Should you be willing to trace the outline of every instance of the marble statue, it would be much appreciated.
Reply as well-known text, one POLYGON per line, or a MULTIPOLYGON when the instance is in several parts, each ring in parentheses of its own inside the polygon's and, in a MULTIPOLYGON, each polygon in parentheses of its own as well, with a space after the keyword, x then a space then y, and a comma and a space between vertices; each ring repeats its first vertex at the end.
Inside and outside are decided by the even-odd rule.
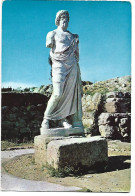
POLYGON ((64 10, 60 10, 56 15, 55 23, 58 28, 48 33, 46 39, 46 47, 50 49, 50 56, 52 63, 52 74, 53 92, 46 108, 43 121, 41 125, 42 128, 49 129, 49 121, 51 120, 58 121, 60 126, 65 127, 63 128, 69 129, 73 127, 83 127, 82 122, 82 107, 81 103, 82 89, 80 72, 79 63, 79 38, 77 34, 73 34, 67 30, 69 21, 69 15, 68 11, 64 10), (69 121, 68 117, 71 117, 69 121))

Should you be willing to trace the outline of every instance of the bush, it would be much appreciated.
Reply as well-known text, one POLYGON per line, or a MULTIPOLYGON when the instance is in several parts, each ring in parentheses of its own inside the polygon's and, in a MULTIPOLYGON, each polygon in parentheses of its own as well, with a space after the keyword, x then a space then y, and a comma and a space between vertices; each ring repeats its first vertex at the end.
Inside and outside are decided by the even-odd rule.
POLYGON ((48 164, 47 163, 44 167, 44 164, 42 167, 42 171, 43 171, 45 167, 48 171, 48 174, 52 177, 57 177, 62 178, 68 176, 74 176, 72 175, 77 176, 82 173, 80 173, 80 168, 75 169, 74 167, 64 166, 66 167, 62 168, 56 169, 51 166, 48 164))

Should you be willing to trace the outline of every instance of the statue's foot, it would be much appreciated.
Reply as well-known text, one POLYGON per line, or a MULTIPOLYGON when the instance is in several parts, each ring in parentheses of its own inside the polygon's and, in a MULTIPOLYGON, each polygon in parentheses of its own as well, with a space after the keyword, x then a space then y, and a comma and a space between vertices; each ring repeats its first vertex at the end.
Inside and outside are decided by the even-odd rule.
POLYGON ((65 119, 64 119, 60 121, 60 123, 63 127, 68 129, 73 127, 72 126, 72 125, 68 123, 69 122, 65 119))
POLYGON ((41 125, 42 128, 49 129, 49 120, 45 119, 44 119, 41 125))

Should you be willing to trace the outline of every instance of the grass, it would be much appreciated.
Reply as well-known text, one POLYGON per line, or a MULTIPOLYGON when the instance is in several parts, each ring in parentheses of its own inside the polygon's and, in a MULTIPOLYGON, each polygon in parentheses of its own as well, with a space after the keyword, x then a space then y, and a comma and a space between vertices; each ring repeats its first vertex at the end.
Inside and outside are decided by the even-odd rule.
MULTIPOLYGON (((55 183, 64 185, 82 187, 82 189, 76 191, 83 192, 125 192, 129 192, 130 188, 130 149, 132 144, 118 141, 108 140, 108 156, 109 154, 108 167, 104 170, 98 171, 93 169, 89 170, 86 167, 84 174, 81 169, 78 175, 73 175, 74 168, 66 167, 61 170, 54 169, 48 165, 48 166, 44 165, 40 165, 35 162, 34 158, 34 154, 29 154, 14 158, 2 164, 6 171, 11 174, 18 177, 29 180, 44 181, 48 181, 52 183, 55 183), (115 181, 119 184, 115 187, 115 181), (67 174, 71 172, 70 176, 67 174)), ((98 165, 99 169, 104 165, 98 165)), ((79 171, 79 167, 75 172, 79 171)))
POLYGON ((42 171, 45 169, 47 169, 48 174, 52 177, 62 178, 68 176, 73 176, 73 174, 74 174, 78 171, 76 170, 72 167, 64 166, 66 167, 62 168, 56 169, 51 166, 48 164, 44 165, 46 166, 43 165, 42 167, 42 171))
POLYGON ((84 187, 85 188, 83 188, 79 190, 76 191, 78 192, 93 192, 89 189, 84 187))
POLYGON ((34 147, 34 143, 32 141, 25 143, 17 143, 6 141, 1 141, 1 149, 2 151, 11 150, 18 149, 33 148, 34 147))
POLYGON ((111 91, 107 88, 101 88, 100 86, 100 88, 88 90, 84 90, 84 94, 93 96, 95 93, 102 93, 100 94, 104 95, 109 92, 111 91))
POLYGON ((120 90, 119 89, 115 87, 113 90, 116 92, 120 90))
POLYGON ((87 174, 89 170, 90 171, 97 170, 97 172, 102 171, 104 171, 105 168, 107 163, 105 162, 101 162, 103 163, 97 163, 97 165, 95 164, 94 166, 88 167, 80 165, 76 166, 77 167, 70 166, 66 166, 62 168, 63 167, 56 169, 54 168, 48 164, 42 166, 42 171, 47 170, 47 172, 49 175, 49 176, 58 178, 71 177, 77 177, 87 174), (97 166, 98 164, 98 168, 97 166))

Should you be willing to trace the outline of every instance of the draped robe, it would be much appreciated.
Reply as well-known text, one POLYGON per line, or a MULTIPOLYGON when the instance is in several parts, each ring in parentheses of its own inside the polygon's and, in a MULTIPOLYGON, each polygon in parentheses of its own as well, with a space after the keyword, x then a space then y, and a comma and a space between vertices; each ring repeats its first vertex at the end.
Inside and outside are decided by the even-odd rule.
MULTIPOLYGON (((45 119, 55 120, 59 120, 67 117, 78 112, 80 112, 80 116, 82 114, 81 107, 81 82, 79 65, 78 61, 79 57, 78 46, 78 36, 70 33, 71 32, 67 32, 67 36, 64 37, 57 35, 57 30, 52 31, 54 32, 50 32, 47 36, 47 42, 54 44, 50 51, 50 56, 52 63, 52 76, 53 88, 55 88, 56 84, 60 83, 61 92, 60 99, 58 103, 51 113, 51 114, 47 115, 45 119), (53 41, 60 43, 62 43, 62 45, 58 44, 57 48, 53 41), (55 41, 54 39, 55 36, 55 41)), ((53 97, 54 95, 54 91, 52 95, 53 97)))

